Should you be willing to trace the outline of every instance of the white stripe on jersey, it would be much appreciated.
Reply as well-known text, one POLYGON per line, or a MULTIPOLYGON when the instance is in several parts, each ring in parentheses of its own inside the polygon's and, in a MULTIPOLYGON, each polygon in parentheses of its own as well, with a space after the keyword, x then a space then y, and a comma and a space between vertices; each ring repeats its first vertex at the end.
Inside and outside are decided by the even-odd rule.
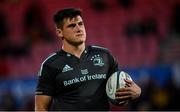
POLYGON ((39 73, 38 72, 38 76, 39 76, 43 75, 41 74, 43 67, 43 65, 47 60, 57 54, 55 53, 54 53, 48 57, 42 62, 39 73))
POLYGON ((97 48, 108 50, 107 48, 102 47, 93 45, 92 47, 97 48))

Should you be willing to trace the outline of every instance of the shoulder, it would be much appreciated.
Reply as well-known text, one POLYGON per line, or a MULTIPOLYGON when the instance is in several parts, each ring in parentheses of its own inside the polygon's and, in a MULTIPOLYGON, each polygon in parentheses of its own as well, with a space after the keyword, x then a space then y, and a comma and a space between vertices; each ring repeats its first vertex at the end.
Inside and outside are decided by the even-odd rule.
POLYGON ((91 48, 93 53, 97 52, 104 55, 105 56, 107 56, 109 58, 114 58, 110 50, 104 47, 98 46, 93 46, 92 44, 91 48))
POLYGON ((53 63, 57 58, 58 54, 57 56, 57 53, 53 53, 49 55, 42 63, 42 65, 49 65, 53 63))
POLYGON ((51 63, 53 63, 57 56, 57 53, 53 53, 51 54, 41 63, 40 70, 38 74, 40 77, 42 75, 42 71, 45 70, 45 71, 49 70, 49 68, 51 65, 51 63), (47 68, 48 66, 48 69, 47 68))
POLYGON ((106 53, 109 53, 109 50, 107 48, 99 46, 92 45, 91 48, 93 51, 98 51, 106 53))

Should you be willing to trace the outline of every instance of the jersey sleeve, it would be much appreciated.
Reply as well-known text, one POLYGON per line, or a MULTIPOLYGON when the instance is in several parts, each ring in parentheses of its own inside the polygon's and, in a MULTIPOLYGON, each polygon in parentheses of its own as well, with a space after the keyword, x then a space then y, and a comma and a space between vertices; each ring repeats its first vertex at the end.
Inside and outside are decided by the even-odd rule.
POLYGON ((109 53, 109 65, 110 65, 108 73, 110 75, 115 72, 119 70, 118 63, 113 56, 109 53))
POLYGON ((36 93, 34 94, 39 95, 44 95, 53 96, 53 95, 55 92, 55 77, 56 71, 52 68, 47 65, 43 64, 42 66, 41 64, 41 68, 38 74, 38 80, 37 84, 36 93))

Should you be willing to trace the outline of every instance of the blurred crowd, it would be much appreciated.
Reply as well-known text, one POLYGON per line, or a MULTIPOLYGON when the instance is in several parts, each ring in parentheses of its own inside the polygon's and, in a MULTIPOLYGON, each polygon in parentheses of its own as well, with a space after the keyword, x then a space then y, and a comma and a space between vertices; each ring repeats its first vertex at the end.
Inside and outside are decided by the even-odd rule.
POLYGON ((119 107, 112 105, 112 110, 180 110, 179 96, 180 92, 180 12, 180 0, 89 0, 54 0, 50 1, 46 0, 0 0, 0 110, 34 110, 34 93, 37 73, 42 62, 48 55, 58 50, 61 43, 61 41, 56 35, 54 25, 52 19, 52 15, 59 9, 67 7, 79 7, 83 12, 87 34, 87 43, 107 47, 112 52, 122 68, 129 72, 133 78, 142 88, 142 95, 139 100, 131 103, 127 106, 123 107, 119 107))

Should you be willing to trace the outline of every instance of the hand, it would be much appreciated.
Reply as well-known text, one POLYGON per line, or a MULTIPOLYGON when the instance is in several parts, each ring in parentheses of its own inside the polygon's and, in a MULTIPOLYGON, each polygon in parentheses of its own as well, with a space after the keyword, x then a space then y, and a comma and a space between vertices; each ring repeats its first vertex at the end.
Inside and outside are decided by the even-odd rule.
POLYGON ((125 79, 126 85, 128 87, 122 88, 117 89, 116 93, 115 96, 116 94, 116 99, 123 102, 124 100, 124 102, 130 100, 134 100, 138 98, 139 98, 139 97, 141 94, 141 89, 135 82, 128 80, 125 79))

